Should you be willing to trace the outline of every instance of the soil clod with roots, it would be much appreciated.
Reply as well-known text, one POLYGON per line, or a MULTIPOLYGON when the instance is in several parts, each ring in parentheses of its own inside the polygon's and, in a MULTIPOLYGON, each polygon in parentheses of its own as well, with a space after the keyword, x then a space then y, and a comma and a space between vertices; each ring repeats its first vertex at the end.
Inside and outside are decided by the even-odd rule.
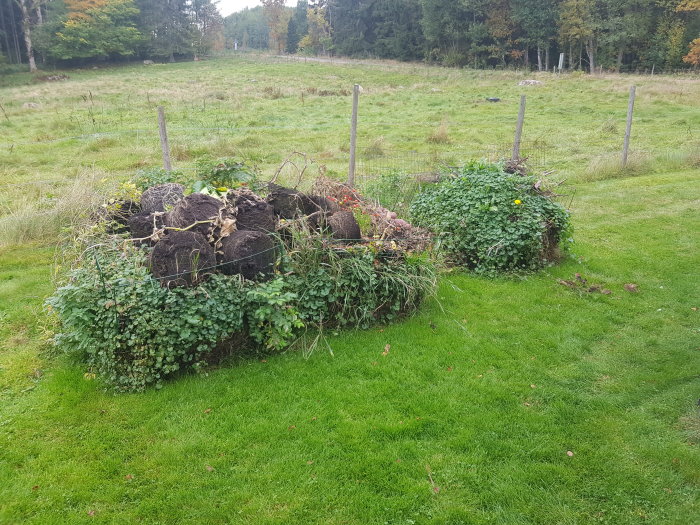
POLYGON ((224 273, 229 275, 240 274, 246 279, 255 280, 261 273, 264 277, 273 273, 276 257, 275 242, 265 233, 260 231, 238 230, 222 240, 221 253, 220 258, 223 264, 221 268, 224 273))
POLYGON ((240 230, 259 231, 267 233, 272 233, 276 230, 277 222, 275 215, 273 206, 268 203, 250 190, 232 190, 227 195, 227 200, 235 208, 236 228, 240 230))
POLYGON ((200 193, 193 193, 178 202, 169 214, 166 226, 170 228, 185 229, 198 232, 207 236, 211 234, 214 228, 216 222, 222 215, 231 215, 224 202, 214 197, 200 193))
POLYGON ((328 217, 328 225, 334 239, 349 242, 358 241, 362 239, 360 227, 353 213, 349 211, 339 211, 328 217))
POLYGON ((184 198, 184 186, 174 183, 167 183, 154 186, 149 188, 144 191, 141 197, 141 210, 144 212, 163 212, 167 211, 171 208, 178 202, 184 198))
POLYGON ((191 286, 200 282, 205 275, 214 271, 216 260, 214 249, 210 245, 203 234, 191 231, 178 231, 170 233, 156 243, 151 254, 151 266, 153 275, 161 281, 162 286, 172 287, 177 286, 191 286))

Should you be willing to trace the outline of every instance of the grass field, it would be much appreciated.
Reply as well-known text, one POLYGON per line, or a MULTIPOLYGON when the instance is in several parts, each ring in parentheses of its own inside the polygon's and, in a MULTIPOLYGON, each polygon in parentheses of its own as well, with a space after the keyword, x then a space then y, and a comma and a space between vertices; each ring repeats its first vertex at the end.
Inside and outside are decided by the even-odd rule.
POLYGON ((683 525, 700 521, 700 277, 700 179, 698 165, 700 130, 700 80, 689 78, 537 76, 544 86, 519 88, 520 73, 459 71, 409 65, 294 63, 251 57, 185 64, 69 72, 70 80, 47 84, 26 83, 24 75, 3 79, 0 100, 7 114, 0 124, 0 523, 382 523, 517 524, 654 523, 683 525), (344 171, 350 98, 345 91, 355 82, 362 83, 361 144, 374 144, 387 156, 396 149, 457 156, 509 141, 521 91, 529 95, 525 137, 547 144, 547 164, 567 180, 576 240, 571 257, 561 265, 524 278, 483 279, 453 271, 442 277, 438 294, 414 317, 395 325, 328 336, 334 356, 320 350, 307 359, 295 351, 264 359, 243 359, 200 376, 186 376, 143 394, 113 395, 85 376, 83 365, 56 353, 48 343, 53 327, 41 305, 51 291, 55 244, 63 229, 100 189, 160 161, 154 106, 167 105, 176 166, 190 169, 199 155, 241 154, 255 160, 267 176, 294 149, 310 153, 339 175, 344 171), (618 171, 610 161, 620 148, 630 82, 638 85, 633 170, 618 171), (613 291, 610 295, 592 294, 558 284, 576 273, 613 291), (448 141, 428 140, 445 125, 448 141), (486 104, 485 96, 500 96, 502 103, 486 104), (636 294, 622 288, 627 282, 639 286, 636 294), (22 109, 24 102, 40 103, 39 109, 22 109))

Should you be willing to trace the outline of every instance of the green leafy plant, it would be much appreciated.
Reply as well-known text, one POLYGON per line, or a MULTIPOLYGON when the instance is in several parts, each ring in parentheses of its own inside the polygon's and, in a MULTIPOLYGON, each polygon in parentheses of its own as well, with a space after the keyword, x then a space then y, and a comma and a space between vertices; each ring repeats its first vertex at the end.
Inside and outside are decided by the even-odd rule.
POLYGON ((190 182, 183 172, 175 170, 169 172, 162 168, 148 168, 138 170, 132 181, 135 186, 142 191, 153 186, 168 183, 179 183, 187 185, 190 182))
POLYGON ((478 273, 492 274, 500 272, 527 271, 537 269, 547 262, 558 258, 561 242, 570 236, 569 213, 543 190, 535 177, 505 173, 499 165, 474 162, 459 169, 450 177, 420 193, 409 208, 415 224, 431 229, 438 235, 438 246, 454 263, 463 265, 478 273))
POLYGON ((196 174, 198 179, 193 183, 192 188, 194 192, 198 192, 212 194, 224 194, 230 189, 234 189, 243 186, 247 186, 253 189, 257 187, 257 175, 254 169, 248 166, 243 160, 236 158, 216 160, 206 157, 198 160, 196 174))
POLYGON ((294 306, 298 294, 286 289, 285 283, 282 278, 277 278, 269 282, 260 284, 248 290, 246 298, 247 302, 246 312, 250 336, 257 342, 272 350, 280 350, 291 344, 296 329, 304 327, 298 311, 294 306))
POLYGON ((436 271, 434 265, 425 257, 387 249, 382 243, 344 247, 324 244, 321 238, 295 236, 285 262, 288 272, 287 280, 289 287, 297 293, 300 314, 305 323, 318 326, 344 326, 364 328, 378 322, 389 322, 401 315, 410 313, 416 309, 425 296, 433 291, 436 283, 436 271))

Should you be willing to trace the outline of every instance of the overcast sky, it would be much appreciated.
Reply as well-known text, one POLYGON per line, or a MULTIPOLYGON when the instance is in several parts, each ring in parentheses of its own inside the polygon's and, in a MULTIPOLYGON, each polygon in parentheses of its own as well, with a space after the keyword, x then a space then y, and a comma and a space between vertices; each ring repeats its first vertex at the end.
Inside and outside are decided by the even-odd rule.
MULTIPOLYGON (((240 11, 246 7, 252 8, 256 6, 261 5, 259 0, 219 0, 218 5, 219 10, 221 14, 225 17, 234 12, 240 11)), ((286 5, 296 5, 296 2, 291 0, 286 0, 286 5)))

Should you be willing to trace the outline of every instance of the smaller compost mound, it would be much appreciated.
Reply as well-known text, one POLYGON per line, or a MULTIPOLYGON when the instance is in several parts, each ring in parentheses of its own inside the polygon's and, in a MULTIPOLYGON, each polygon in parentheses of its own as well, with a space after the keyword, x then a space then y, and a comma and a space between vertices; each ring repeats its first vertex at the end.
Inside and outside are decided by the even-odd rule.
POLYGON ((144 191, 141 197, 141 210, 144 212, 164 212, 173 207, 178 202, 184 198, 184 186, 174 183, 167 183, 165 184, 157 185, 149 188, 144 191))
POLYGON ((269 233, 276 231, 277 223, 273 206, 269 204, 249 190, 245 191, 238 190, 230 192, 227 198, 236 211, 236 228, 239 230, 258 231, 269 233))
POLYGON ((157 242, 151 254, 151 266, 153 275, 160 280, 163 286, 190 286, 201 281, 202 276, 212 272, 216 264, 216 259, 214 251, 203 234, 191 231, 180 231, 171 233, 157 242))
POLYGON ((221 259, 223 263, 222 272, 229 275, 240 274, 245 278, 252 280, 260 274, 269 275, 273 272, 276 256, 275 243, 268 235, 260 231, 238 230, 222 240, 221 250, 222 254, 221 259))
POLYGON ((231 213, 225 209, 225 204, 220 200, 211 196, 199 193, 193 193, 178 202, 169 214, 166 226, 173 228, 179 228, 197 232, 207 236, 214 230, 214 224, 220 216, 227 215, 231 213))

